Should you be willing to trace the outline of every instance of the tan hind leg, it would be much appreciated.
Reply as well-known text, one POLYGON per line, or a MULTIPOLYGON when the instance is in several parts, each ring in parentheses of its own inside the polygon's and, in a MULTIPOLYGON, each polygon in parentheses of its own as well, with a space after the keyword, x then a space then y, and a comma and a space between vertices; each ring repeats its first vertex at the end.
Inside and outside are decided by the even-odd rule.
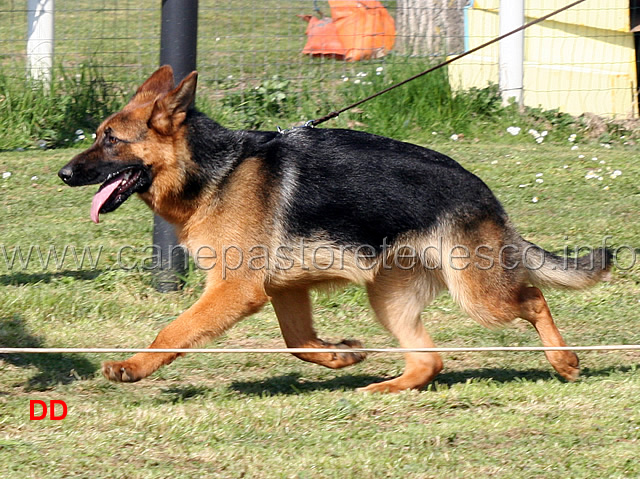
MULTIPOLYGON (((481 273, 469 270, 462 272, 457 282, 452 282, 450 276, 448 285, 453 296, 464 310, 480 323, 489 326, 499 326, 509 323, 518 317, 525 319, 533 325, 538 333, 544 346, 567 346, 554 322, 544 296, 538 288, 518 284, 520 280, 515 281, 503 273, 496 271, 481 273)), ((575 380, 579 373, 579 362, 577 356, 571 351, 545 351, 546 357, 559 374, 568 380, 575 380)))
POLYGON ((336 353, 294 353, 296 357, 308 362, 312 362, 329 368, 336 369, 344 367, 360 362, 366 358, 366 353, 354 352, 341 352, 340 349, 361 348, 362 342, 355 340, 344 340, 336 344, 326 342, 318 338, 312 324, 312 308, 308 288, 293 288, 284 290, 270 291, 271 301, 274 307, 286 345, 291 348, 336 348, 336 353))
MULTIPOLYGON (((545 299, 541 291, 535 287, 524 287, 520 295, 519 301, 520 305, 520 317, 528 321, 534 326, 540 337, 542 344, 549 347, 562 346, 567 346, 554 322, 545 299)), ((564 351, 545 351, 545 355, 550 363, 559 374, 569 381, 575 380, 579 374, 579 360, 576 354, 570 351, 562 350, 564 351)))
MULTIPOLYGON (((544 346, 567 346, 554 322, 544 296, 538 288, 522 284, 519 277, 510 278, 509 274, 497 269, 485 272, 470 269, 457 273, 457 278, 449 274, 447 278, 449 288, 453 296, 464 310, 480 323, 489 326, 499 326, 509 323, 518 317, 525 319, 535 327, 544 346)), ((575 380, 579 373, 579 362, 576 355, 569 351, 545 351, 546 357, 559 374, 568 380, 575 380)))
MULTIPOLYGON (((369 300, 377 318, 398 340, 401 347, 406 348, 430 348, 435 346, 432 340, 424 328, 420 315, 425 303, 431 300, 437 292, 435 285, 425 285, 421 290, 412 272, 396 269, 382 272, 368 288, 369 300)), ((442 370, 443 364, 440 355, 436 353, 405 353, 406 366, 403 374, 396 378, 378 383, 374 383, 358 390, 365 392, 396 392, 407 389, 418 389, 430 382, 442 370)))
MULTIPOLYGON (((525 319, 535 327, 544 346, 567 346, 554 322, 543 294, 538 288, 529 286, 529 276, 524 267, 524 261, 516 255, 509 257, 508 253, 515 240, 513 234, 491 220, 477 226, 470 237, 459 236, 444 243, 444 250, 456 253, 456 257, 451 257, 443 263, 443 275, 444 281, 452 296, 465 311, 474 319, 485 326, 494 327, 505 325, 519 317, 525 319), (461 255, 458 245, 462 245, 469 254, 461 255)), ((576 355, 569 351, 548 351, 546 357, 559 374, 568 380, 575 380, 579 373, 579 362, 576 355)))

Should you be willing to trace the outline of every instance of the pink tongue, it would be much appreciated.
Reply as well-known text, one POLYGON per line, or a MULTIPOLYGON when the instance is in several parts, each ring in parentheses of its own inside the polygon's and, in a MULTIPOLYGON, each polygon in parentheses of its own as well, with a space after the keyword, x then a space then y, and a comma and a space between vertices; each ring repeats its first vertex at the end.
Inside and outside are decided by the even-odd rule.
POLYGON ((111 195, 117 188, 120 184, 123 178, 115 178, 112 182, 108 184, 98 191, 94 196, 92 201, 91 212, 91 218, 96 224, 99 223, 99 213, 101 208, 111 195))

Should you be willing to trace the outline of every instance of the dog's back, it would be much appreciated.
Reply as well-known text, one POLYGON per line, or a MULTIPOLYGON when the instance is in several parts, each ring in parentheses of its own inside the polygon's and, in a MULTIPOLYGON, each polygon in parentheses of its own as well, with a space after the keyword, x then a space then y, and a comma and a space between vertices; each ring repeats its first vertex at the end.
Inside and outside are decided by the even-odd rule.
POLYGON ((429 149, 361 132, 332 129, 305 129, 292 130, 264 145, 266 163, 274 166, 275 174, 290 181, 283 181, 280 187, 289 190, 285 193, 291 199, 287 216, 287 230, 290 234, 303 237, 324 236, 338 243, 352 245, 369 245, 379 252, 385 240, 388 245, 409 232, 429 232, 445 221, 453 222, 464 228, 489 218, 501 224, 505 224, 506 216, 499 202, 484 183, 447 156, 429 149))

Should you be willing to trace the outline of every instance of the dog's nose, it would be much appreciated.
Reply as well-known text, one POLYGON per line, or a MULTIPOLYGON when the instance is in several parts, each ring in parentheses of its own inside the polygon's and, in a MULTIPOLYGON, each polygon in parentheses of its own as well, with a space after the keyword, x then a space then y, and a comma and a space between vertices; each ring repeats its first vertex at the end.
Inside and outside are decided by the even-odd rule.
POLYGON ((65 183, 69 182, 73 176, 73 170, 70 166, 66 166, 59 170, 58 175, 65 183))

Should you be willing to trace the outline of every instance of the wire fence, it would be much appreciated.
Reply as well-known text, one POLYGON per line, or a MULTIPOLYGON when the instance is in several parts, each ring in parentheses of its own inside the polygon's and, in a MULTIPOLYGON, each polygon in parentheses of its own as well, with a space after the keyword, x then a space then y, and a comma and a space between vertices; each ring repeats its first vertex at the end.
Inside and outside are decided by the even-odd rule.
MULTIPOLYGON (((637 62, 639 14, 640 2, 632 0, 589 0, 560 14, 526 31, 524 45, 524 104, 531 107, 542 106, 546 109, 557 109, 578 116, 587 112, 620 118, 636 118, 638 114, 638 76, 637 62)), ((499 60, 499 47, 496 45, 458 63, 449 70, 450 80, 456 89, 484 85, 488 79, 498 78, 501 67, 499 60)), ((475 1, 473 8, 467 9, 466 28, 467 48, 471 48, 494 36, 499 29, 500 17, 499 0, 487 1, 475 1)), ((525 21, 536 19, 571 2, 567 0, 541 0, 534 2, 526 2, 525 21)))
MULTIPOLYGON (((250 88, 278 76, 296 87, 329 94, 339 81, 356 81, 365 63, 384 66, 387 70, 406 63, 407 59, 425 64, 432 60, 461 53, 499 34, 499 0, 402 0, 381 2, 395 21, 395 44, 387 55, 362 62, 348 62, 329 56, 303 55, 308 24, 303 15, 330 16, 329 2, 309 0, 201 0, 199 8, 198 67, 207 86, 206 93, 213 98, 250 88)), ((624 0, 589 0, 571 11, 528 31, 525 36, 524 81, 525 105, 550 109, 557 108, 573 114, 587 112, 627 118, 637 116, 637 84, 636 49, 638 34, 634 33, 640 2, 624 0)), ((55 5, 55 64, 72 73, 88 62, 100 66, 106 80, 132 88, 158 67, 161 11, 159 2, 149 0, 56 0, 55 5)), ((0 73, 17 79, 24 78, 26 69, 27 4, 25 0, 0 0, 0 73)), ((485 87, 490 83, 498 83, 499 62, 497 45, 449 68, 450 81, 455 88, 485 87)), ((566 4, 566 0, 540 0, 526 3, 525 21, 530 21, 566 4)))

